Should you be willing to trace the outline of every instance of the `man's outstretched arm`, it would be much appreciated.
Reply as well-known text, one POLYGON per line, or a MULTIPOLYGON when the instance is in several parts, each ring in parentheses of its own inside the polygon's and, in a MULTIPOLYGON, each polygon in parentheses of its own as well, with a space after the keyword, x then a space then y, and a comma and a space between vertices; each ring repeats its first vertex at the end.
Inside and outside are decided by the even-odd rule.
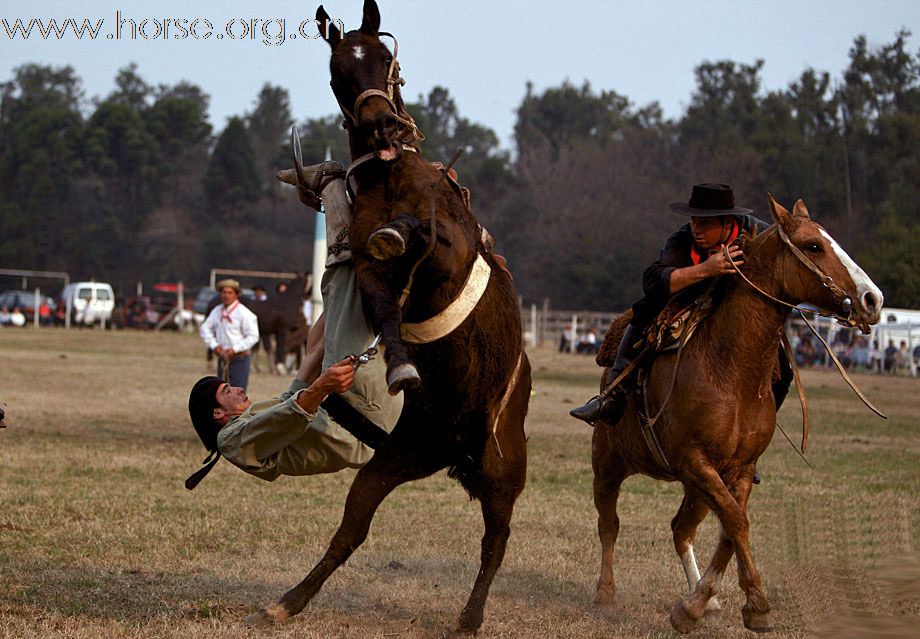
POLYGON ((319 377, 324 356, 324 344, 325 314, 321 314, 309 331, 305 354, 297 374, 297 379, 304 383, 309 385, 319 377))

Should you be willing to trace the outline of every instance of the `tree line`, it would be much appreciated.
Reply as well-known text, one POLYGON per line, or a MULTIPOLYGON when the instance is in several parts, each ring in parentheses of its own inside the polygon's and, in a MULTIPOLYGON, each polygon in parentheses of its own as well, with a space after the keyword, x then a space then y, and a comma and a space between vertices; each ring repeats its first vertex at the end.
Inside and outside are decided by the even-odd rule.
MULTIPOLYGON (((920 308, 920 55, 908 51, 909 32, 901 31, 889 43, 871 48, 863 36, 855 38, 841 76, 808 68, 783 90, 763 91, 760 78, 763 62, 706 61, 695 68, 696 87, 681 118, 665 119, 658 103, 637 106, 619 92, 566 82, 537 94, 529 85, 518 109, 512 150, 502 148, 493 130, 462 117, 448 90, 439 86, 407 105, 427 138, 422 148, 427 159, 447 161, 459 146, 466 150, 457 166, 462 182, 472 189, 475 214, 497 239, 496 250, 506 256, 526 303, 550 298, 555 308, 624 309, 641 294, 640 277, 668 233, 683 221, 667 211, 668 201, 687 199, 693 182, 712 181, 732 183, 738 203, 767 218, 767 191, 788 207, 799 197, 882 288, 889 306, 920 308)), ((283 87, 264 85, 249 112, 230 118, 218 133, 207 121, 208 95, 192 84, 150 86, 132 65, 119 71, 114 92, 88 105, 74 69, 27 64, 16 69, 11 80, 0 85, 0 259, 5 267, 68 271, 73 276, 108 280, 124 293, 138 280, 202 283, 211 266, 304 272, 311 262, 314 219, 274 174, 290 165, 289 132, 294 121, 288 93, 283 87)), ((348 164, 348 148, 339 113, 298 122, 305 161, 321 161, 328 146, 334 158, 348 164)))

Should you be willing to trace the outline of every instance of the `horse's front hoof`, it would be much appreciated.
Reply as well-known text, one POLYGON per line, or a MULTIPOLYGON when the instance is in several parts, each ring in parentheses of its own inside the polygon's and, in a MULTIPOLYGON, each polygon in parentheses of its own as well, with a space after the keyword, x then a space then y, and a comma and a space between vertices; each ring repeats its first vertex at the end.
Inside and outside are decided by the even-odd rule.
POLYGON ((253 628, 264 627, 268 626, 274 623, 274 619, 268 615, 264 609, 263 609, 255 613, 248 615, 245 620, 246 625, 253 628))
POLYGON ((669 616, 669 620, 673 628, 678 632, 684 634, 688 633, 694 629, 699 619, 693 619, 684 606, 683 601, 679 601, 671 610, 669 616))
POLYGON ((773 630, 773 626, 770 612, 758 612, 753 610, 742 608, 742 614, 744 626, 748 629, 755 632, 769 632, 773 630))
POLYGON ((606 607, 614 605, 616 600, 616 591, 615 586, 598 584, 593 604, 596 607, 606 607))
POLYGON ((282 606, 276 603, 247 616, 245 620, 246 625, 250 627, 265 627, 284 620, 289 616, 282 606))
POLYGON ((371 234, 368 239, 368 251, 376 260, 385 260, 403 255, 406 250, 406 244, 405 240, 397 230, 389 227, 383 227, 371 234))
POLYGON ((476 634, 483 622, 483 613, 468 612, 467 610, 463 610, 454 629, 454 635, 468 636, 476 634))
POLYGON ((419 388, 421 385, 421 379, 417 369, 412 363, 403 363, 392 368, 387 374, 388 394, 395 396, 401 391, 419 388))

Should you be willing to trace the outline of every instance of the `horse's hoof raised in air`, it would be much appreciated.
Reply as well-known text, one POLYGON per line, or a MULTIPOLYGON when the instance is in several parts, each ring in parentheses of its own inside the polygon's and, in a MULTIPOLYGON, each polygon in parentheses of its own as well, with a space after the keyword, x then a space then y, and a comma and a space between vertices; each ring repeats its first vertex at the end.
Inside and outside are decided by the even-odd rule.
POLYGON ((372 233, 368 239, 368 251, 376 260, 385 260, 403 255, 406 249, 406 242, 402 235, 395 229, 388 227, 383 227, 372 233))
POLYGON ((387 376, 388 392, 395 397, 401 390, 414 389, 420 387, 421 383, 421 379, 417 369, 412 363, 404 363, 394 367, 388 371, 387 376))

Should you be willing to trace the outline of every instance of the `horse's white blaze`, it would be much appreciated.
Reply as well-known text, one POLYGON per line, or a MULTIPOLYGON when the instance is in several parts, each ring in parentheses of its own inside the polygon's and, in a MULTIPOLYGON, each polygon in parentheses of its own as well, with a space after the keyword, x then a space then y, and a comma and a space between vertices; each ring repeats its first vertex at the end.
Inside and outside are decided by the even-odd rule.
POLYGON ((687 549, 680 557, 688 584, 689 591, 692 593, 701 577, 696 560, 692 544, 690 544, 687 549))
POLYGON ((821 233, 829 243, 840 261, 844 265, 857 288, 857 298, 861 304, 866 293, 872 293, 876 300, 877 308, 881 309, 883 302, 883 294, 867 275, 832 237, 824 230, 824 229, 820 229, 821 233))
POLYGON ((353 49, 353 51, 354 57, 358 60, 362 60, 364 56, 364 52, 362 46, 358 46, 353 49))

